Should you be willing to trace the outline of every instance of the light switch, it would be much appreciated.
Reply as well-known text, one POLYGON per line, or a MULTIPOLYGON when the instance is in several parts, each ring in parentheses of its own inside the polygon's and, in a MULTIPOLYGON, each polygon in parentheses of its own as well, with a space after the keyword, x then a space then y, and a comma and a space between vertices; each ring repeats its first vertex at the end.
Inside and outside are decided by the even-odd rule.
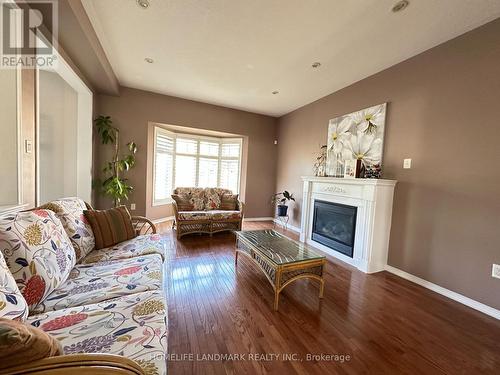
POLYGON ((500 279, 500 265, 498 264, 493 264, 492 267, 492 277, 494 277, 500 279))
POLYGON ((130 210, 135 210, 136 208, 136 204, 135 203, 131 203, 130 208, 132 209, 130 210))
POLYGON ((411 169, 412 159, 404 159, 403 166, 404 169, 411 169))
POLYGON ((32 141, 29 139, 25 139, 25 153, 30 154, 33 152, 33 148, 32 141))

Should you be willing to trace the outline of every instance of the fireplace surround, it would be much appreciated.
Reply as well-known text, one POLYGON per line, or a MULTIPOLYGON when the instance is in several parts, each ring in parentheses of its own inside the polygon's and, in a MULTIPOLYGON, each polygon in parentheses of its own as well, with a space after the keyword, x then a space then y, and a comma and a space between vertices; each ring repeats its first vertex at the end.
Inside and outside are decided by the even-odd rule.
POLYGON ((316 247, 326 253, 356 267, 366 273, 378 272, 384 270, 386 265, 392 214, 393 195, 396 181, 381 179, 350 179, 327 177, 312 177, 306 176, 302 178, 304 185, 303 190, 302 213, 300 240, 316 247), (317 218, 322 212, 334 218, 325 219, 317 218))

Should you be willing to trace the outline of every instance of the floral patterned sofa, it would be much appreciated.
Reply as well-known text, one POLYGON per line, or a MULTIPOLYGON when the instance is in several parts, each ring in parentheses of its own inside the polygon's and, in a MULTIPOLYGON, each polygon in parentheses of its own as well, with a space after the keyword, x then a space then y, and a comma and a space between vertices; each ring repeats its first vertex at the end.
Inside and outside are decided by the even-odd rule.
MULTIPOLYGON (((86 204, 78 198, 66 198, 49 203, 35 210, 4 215, 0 220, 0 318, 16 319, 39 328, 58 338, 64 352, 63 356, 47 358, 27 364, 21 369, 7 369, 7 373, 53 373, 67 373, 84 369, 82 373, 99 373, 100 369, 108 369, 103 373, 130 374, 166 374, 167 318, 165 295, 162 289, 163 281, 163 266, 168 240, 157 234, 154 225, 148 228, 151 233, 139 235, 133 239, 106 249, 94 250, 94 237, 90 226, 83 215, 86 204)), ((144 230, 144 220, 141 224, 144 230)))
POLYGON ((203 188, 181 187, 175 189, 172 194, 174 214, 175 216, 174 227, 177 232, 177 238, 179 239, 184 235, 192 233, 207 233, 211 234, 217 232, 231 230, 241 230, 241 227, 244 214, 244 203, 239 200, 237 194, 233 194, 231 190, 219 188, 203 188))

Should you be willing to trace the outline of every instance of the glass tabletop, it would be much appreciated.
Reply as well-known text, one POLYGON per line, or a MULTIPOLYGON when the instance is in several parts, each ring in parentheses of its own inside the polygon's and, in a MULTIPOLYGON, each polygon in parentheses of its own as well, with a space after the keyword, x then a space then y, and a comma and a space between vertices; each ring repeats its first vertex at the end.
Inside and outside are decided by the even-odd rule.
POLYGON ((239 239, 249 244, 255 249, 259 250, 265 256, 278 265, 325 258, 325 257, 312 250, 308 245, 291 239, 273 230, 255 230, 253 231, 240 231, 236 232, 239 239))

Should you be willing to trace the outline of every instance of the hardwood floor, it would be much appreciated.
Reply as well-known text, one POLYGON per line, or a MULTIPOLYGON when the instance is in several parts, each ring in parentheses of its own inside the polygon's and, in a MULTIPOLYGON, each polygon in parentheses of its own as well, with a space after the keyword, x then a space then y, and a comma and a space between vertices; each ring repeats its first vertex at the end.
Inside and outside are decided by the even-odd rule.
MULTIPOLYGON (((386 272, 370 275, 364 274, 345 264, 330 260, 326 266, 324 299, 320 303, 318 297, 318 284, 311 280, 300 280, 287 287, 281 295, 278 313, 272 310, 273 291, 265 276, 245 257, 239 257, 237 270, 234 265, 235 236, 230 233, 186 236, 178 242, 170 229, 170 223, 160 224, 160 231, 171 237, 173 245, 166 262, 169 315, 169 374, 383 374, 500 374, 500 322, 410 282, 386 272), (307 358, 308 353, 318 355, 338 355, 338 358, 307 358), (209 355, 233 355, 222 360, 209 355)), ((272 223, 244 223, 244 229, 257 229, 273 227, 272 223)), ((287 232, 288 237, 297 238, 295 233, 287 232)))

